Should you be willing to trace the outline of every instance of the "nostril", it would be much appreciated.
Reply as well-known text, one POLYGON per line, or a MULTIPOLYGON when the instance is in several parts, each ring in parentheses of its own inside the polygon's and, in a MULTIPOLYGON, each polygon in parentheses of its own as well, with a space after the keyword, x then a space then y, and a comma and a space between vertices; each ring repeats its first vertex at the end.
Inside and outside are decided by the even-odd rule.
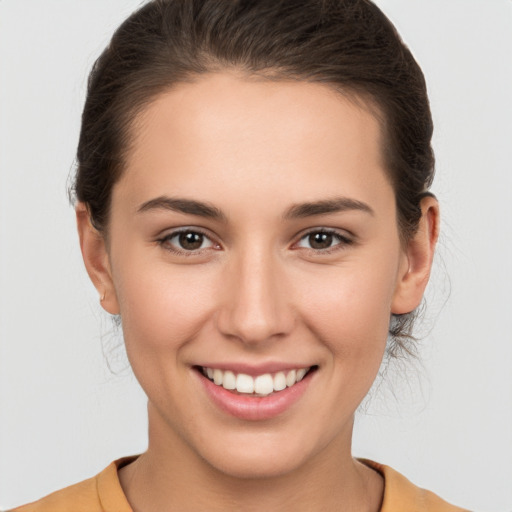
POLYGON ((249 270, 245 269, 248 263, 238 273, 234 274, 236 278, 231 282, 226 283, 224 300, 220 304, 216 319, 217 327, 224 336, 236 339, 248 345, 253 345, 270 341, 276 341, 291 333, 295 324, 295 316, 293 310, 290 306, 290 299, 284 292, 286 288, 282 279, 278 279, 274 272, 264 268, 261 263, 252 265, 249 270))

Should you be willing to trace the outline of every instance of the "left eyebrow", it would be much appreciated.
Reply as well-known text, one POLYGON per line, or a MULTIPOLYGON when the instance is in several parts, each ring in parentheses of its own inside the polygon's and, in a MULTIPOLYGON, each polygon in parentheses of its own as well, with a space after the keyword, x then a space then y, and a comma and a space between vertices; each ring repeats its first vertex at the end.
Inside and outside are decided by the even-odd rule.
POLYGON ((354 210, 367 213, 373 216, 375 213, 373 209, 367 204, 358 200, 345 197, 340 197, 331 199, 297 204, 290 207, 284 214, 284 219, 292 219, 336 213, 354 210))

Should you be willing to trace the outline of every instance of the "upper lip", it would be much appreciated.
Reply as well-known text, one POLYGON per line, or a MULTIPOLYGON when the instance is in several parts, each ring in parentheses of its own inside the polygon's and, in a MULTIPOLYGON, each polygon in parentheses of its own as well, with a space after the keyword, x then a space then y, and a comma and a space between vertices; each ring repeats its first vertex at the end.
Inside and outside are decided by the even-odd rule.
POLYGON ((205 368, 218 369, 225 371, 231 371, 236 374, 242 373, 252 376, 256 376, 271 373, 285 372, 296 369, 309 368, 315 365, 300 363, 295 363, 271 362, 259 364, 251 364, 240 362, 209 362, 203 364, 197 365, 205 368))

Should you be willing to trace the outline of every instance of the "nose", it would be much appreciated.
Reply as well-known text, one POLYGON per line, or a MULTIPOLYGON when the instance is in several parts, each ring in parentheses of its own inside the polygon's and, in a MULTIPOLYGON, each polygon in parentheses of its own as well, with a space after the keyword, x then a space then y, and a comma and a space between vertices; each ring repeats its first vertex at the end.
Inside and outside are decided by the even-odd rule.
POLYGON ((240 339, 245 345, 261 346, 267 343, 286 336, 292 331, 295 322, 289 287, 285 284, 287 282, 284 264, 268 251, 257 251, 251 250, 230 261, 225 270, 222 286, 222 297, 221 306, 218 312, 218 328, 224 336, 240 339))

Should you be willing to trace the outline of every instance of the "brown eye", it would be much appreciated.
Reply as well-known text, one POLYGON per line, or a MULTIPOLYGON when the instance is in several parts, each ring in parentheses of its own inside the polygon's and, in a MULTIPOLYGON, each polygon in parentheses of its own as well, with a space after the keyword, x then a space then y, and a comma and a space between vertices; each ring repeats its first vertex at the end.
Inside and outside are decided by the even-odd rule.
POLYGON ((199 251, 201 250, 215 247, 215 245, 209 237, 198 231, 188 230, 184 230, 169 234, 159 240, 160 244, 168 250, 179 253, 199 251))
POLYGON ((194 232, 186 232, 182 233, 178 236, 178 240, 180 247, 186 250, 195 250, 200 249, 203 244, 204 238, 202 234, 194 232))
POLYGON ((317 232, 309 235, 308 240, 309 244, 312 249, 326 249, 332 246, 334 238, 331 233, 321 232, 317 232))
POLYGON ((303 248, 321 252, 328 252, 328 250, 337 248, 341 249, 353 243, 351 239, 335 231, 324 229, 319 229, 315 231, 311 231, 303 236, 299 241, 297 245, 299 248, 303 248))

